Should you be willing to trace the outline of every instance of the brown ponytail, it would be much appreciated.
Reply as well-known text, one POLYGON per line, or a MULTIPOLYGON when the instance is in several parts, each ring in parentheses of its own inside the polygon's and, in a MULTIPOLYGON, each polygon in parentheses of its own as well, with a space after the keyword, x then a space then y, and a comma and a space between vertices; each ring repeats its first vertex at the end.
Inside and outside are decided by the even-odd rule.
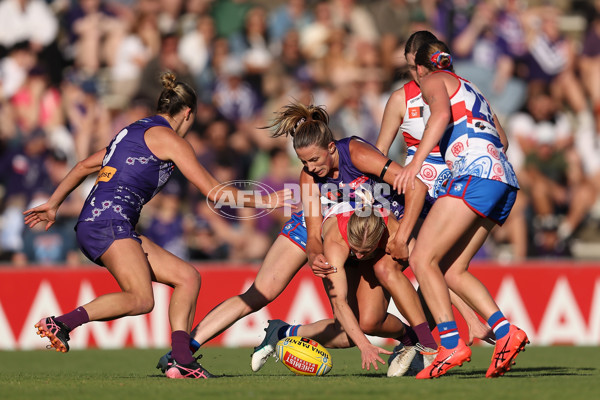
POLYGON ((273 123, 264 128, 275 128, 272 137, 287 136, 291 136, 293 141, 293 145, 295 149, 302 148, 312 145, 316 145, 322 148, 327 148, 329 144, 334 141, 333 135, 328 125, 329 121, 329 114, 320 106, 309 105, 309 106, 296 102, 283 107, 282 111, 278 112, 276 117, 273 123))

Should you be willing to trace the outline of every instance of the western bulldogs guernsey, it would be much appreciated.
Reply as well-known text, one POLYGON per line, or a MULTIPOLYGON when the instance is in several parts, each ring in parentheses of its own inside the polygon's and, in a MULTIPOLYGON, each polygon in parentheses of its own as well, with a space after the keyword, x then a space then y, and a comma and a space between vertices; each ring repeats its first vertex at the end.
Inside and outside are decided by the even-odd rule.
POLYGON ((144 135, 147 130, 155 126, 163 126, 171 128, 167 121, 162 116, 152 116, 133 123, 119 132, 108 146, 96 183, 86 200, 78 221, 127 220, 133 227, 137 224, 142 207, 146 203, 161 190, 172 174, 174 167, 173 162, 160 160, 150 151, 145 142, 144 135))
MULTIPOLYGON (((454 178, 468 175, 502 182, 518 189, 519 187, 516 176, 511 165, 503 151, 503 146, 493 120, 493 115, 490 105, 479 90, 468 81, 448 71, 436 71, 432 73, 447 73, 457 78, 459 82, 459 88, 450 98, 452 113, 452 120, 446 129, 440 142, 439 147, 444 159, 454 178)), ((430 115, 430 108, 426 105, 424 109, 424 122, 426 123, 430 115)))
MULTIPOLYGON (((423 118, 423 113, 425 104, 419 87, 415 81, 410 81, 403 86, 405 94, 406 111, 400 127, 404 137, 407 147, 407 151, 406 164, 411 161, 422 139, 425 126, 423 118)), ((425 160, 418 175, 419 179, 428 187, 428 192, 431 197, 437 198, 438 191, 445 181, 450 178, 451 174, 446 165, 441 154, 438 146, 436 146, 425 160)))

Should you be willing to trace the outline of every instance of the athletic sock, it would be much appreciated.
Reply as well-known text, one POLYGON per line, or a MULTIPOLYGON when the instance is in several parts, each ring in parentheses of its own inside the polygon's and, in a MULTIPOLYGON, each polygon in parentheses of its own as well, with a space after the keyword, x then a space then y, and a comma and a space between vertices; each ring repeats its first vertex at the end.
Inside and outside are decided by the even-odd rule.
POLYGON ((201 347, 200 343, 195 340, 196 339, 190 338, 189 347, 193 354, 201 347))
POLYGON ((418 338, 414 330, 409 326, 403 323, 405 330, 404 334, 400 337, 396 339, 405 346, 413 346, 417 344, 418 342, 418 338))
POLYGON ((293 336, 297 336, 298 334, 298 330, 301 325, 285 325, 279 328, 277 335, 279 340, 284 339, 282 338, 293 336))
POLYGON ((450 349, 454 348, 458 345, 459 335, 458 329, 455 321, 449 321, 447 322, 443 322, 437 325, 438 330, 440 337, 441 342, 441 346, 445 347, 446 349, 450 349))
POLYGON ((185 331, 175 331, 171 333, 172 356, 178 364, 187 364, 191 363, 195 360, 190 350, 190 338, 189 334, 185 331))
POLYGON ((418 325, 410 330, 413 330, 417 338, 419 343, 424 346, 435 350, 438 346, 434 339, 428 324, 429 323, 425 322, 418 325))
POLYGON ((510 328, 510 324, 501 311, 497 311, 487 320, 488 324, 492 329, 495 335, 496 340, 500 339, 508 334, 510 328))
POLYGON ((61 316, 55 318, 55 320, 60 322, 64 324, 68 327, 70 331, 90 321, 88 314, 84 307, 81 306, 68 313, 61 316))

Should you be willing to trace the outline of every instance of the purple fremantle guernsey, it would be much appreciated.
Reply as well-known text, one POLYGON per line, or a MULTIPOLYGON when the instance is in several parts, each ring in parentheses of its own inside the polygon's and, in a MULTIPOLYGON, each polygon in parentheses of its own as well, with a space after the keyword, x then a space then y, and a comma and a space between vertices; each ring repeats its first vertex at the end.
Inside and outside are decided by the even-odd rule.
POLYGON ((119 132, 107 147, 106 153, 94 187, 88 196, 77 222, 111 220, 127 220, 134 228, 137 224, 142 207, 159 192, 169 179, 174 169, 174 162, 161 160, 150 151, 145 142, 144 136, 146 131, 152 127, 159 126, 171 127, 163 117, 157 115, 136 121, 119 132))
POLYGON ((339 173, 337 178, 326 177, 322 178, 314 176, 316 182, 319 186, 321 193, 321 203, 326 210, 341 202, 347 202, 354 205, 358 198, 358 202, 364 202, 359 198, 365 196, 364 192, 368 192, 375 200, 374 205, 388 208, 394 215, 398 219, 402 218, 404 213, 404 196, 400 195, 392 189, 390 185, 381 182, 378 177, 365 174, 356 168, 351 160, 349 146, 351 140, 357 140, 368 144, 378 151, 373 145, 363 139, 356 136, 350 137, 335 141, 339 157, 338 167, 339 173))

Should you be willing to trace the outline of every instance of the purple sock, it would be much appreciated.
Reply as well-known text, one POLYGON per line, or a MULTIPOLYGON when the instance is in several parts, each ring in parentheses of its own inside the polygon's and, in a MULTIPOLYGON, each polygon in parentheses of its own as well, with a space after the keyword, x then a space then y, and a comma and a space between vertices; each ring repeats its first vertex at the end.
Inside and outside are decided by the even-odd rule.
POLYGON ((67 326, 70 331, 90 321, 87 311, 81 306, 68 313, 55 318, 55 320, 61 322, 67 326))
POLYGON ((189 364, 195 360, 190 350, 190 336, 188 332, 182 331, 175 331, 171 333, 172 351, 172 357, 180 364, 189 364))
POLYGON ((438 346, 433 337, 430 330, 427 321, 414 327, 413 328, 415 333, 418 338, 419 343, 424 346, 436 350, 438 346))
POLYGON ((405 333, 399 338, 397 339, 405 346, 415 346, 418 341, 417 335, 416 335, 414 330, 409 326, 405 324, 403 324, 405 328, 405 333))

